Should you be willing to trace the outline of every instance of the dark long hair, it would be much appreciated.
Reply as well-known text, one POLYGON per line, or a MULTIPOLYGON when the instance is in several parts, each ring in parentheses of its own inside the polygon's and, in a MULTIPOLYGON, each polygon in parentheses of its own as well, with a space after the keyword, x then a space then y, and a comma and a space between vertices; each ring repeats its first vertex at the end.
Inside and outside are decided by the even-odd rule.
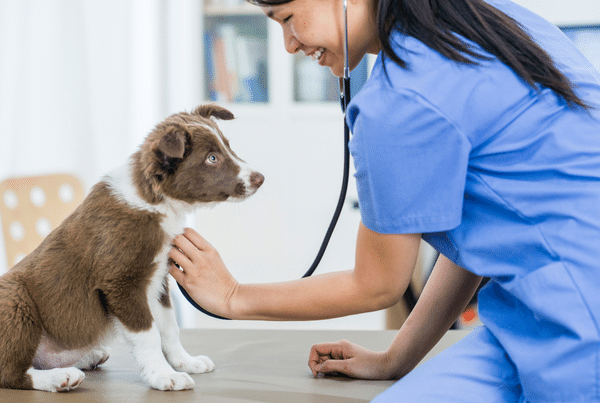
MULTIPOLYGON (((579 106, 588 109, 589 105, 577 96, 569 79, 558 70, 549 55, 535 43, 516 21, 483 0, 376 0, 376 9, 378 35, 384 56, 389 58, 403 68, 408 68, 407 64, 393 50, 391 40, 392 31, 397 30, 422 42, 430 48, 450 59, 460 63, 475 64, 477 59, 482 60, 487 58, 476 52, 466 43, 454 34, 457 34, 473 42, 508 66, 535 90, 539 84, 552 90, 571 107, 579 106)), ((253 4, 264 6, 287 3, 294 0, 245 0, 253 4)))

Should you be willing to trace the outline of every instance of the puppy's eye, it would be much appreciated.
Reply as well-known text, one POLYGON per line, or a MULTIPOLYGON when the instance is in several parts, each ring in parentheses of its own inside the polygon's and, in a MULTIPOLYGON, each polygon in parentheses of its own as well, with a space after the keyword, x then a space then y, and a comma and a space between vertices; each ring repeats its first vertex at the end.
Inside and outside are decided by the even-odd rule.
POLYGON ((214 164, 218 162, 218 157, 214 154, 209 154, 206 159, 207 163, 212 164, 214 164))

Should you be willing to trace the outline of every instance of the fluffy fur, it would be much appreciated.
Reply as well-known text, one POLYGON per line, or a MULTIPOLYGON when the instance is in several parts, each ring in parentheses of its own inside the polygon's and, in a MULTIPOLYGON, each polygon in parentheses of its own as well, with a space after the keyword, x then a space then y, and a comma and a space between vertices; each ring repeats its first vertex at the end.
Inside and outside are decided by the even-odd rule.
POLYGON ((170 240, 183 230, 184 215, 200 204, 242 199, 253 194, 263 184, 264 176, 252 170, 234 154, 213 119, 233 119, 231 112, 215 105, 203 105, 191 112, 172 115, 154 129, 126 166, 103 178, 93 189, 81 205, 31 253, 0 279, 0 387, 7 388, 64 391, 77 387, 85 376, 79 369, 93 369, 108 359, 109 350, 103 346, 114 328, 118 329, 130 344, 144 379, 151 387, 162 390, 192 389, 194 382, 188 373, 201 373, 213 370, 214 365, 206 356, 192 357, 185 352, 179 341, 179 333, 170 299, 167 278, 170 240))

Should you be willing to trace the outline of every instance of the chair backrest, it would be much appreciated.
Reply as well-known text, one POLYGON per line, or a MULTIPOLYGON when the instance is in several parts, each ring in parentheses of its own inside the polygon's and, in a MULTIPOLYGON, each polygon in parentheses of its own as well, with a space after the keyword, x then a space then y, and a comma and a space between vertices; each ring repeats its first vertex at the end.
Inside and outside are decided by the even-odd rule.
POLYGON ((74 176, 63 174, 48 175, 31 177, 10 178, 0 182, 0 216, 6 253, 7 267, 11 267, 36 248, 45 237, 54 229, 80 204, 84 197, 84 190, 80 181, 74 176))

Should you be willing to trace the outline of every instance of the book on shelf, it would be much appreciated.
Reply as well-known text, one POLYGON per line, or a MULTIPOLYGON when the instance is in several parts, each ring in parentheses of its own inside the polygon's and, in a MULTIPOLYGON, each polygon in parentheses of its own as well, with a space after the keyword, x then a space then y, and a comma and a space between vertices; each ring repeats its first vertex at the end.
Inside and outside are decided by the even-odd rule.
POLYGON ((262 40, 239 33, 235 25, 231 24, 223 24, 205 33, 205 55, 209 98, 214 101, 229 103, 234 102, 268 102, 267 74, 266 68, 267 58, 267 45, 266 40, 262 40))

